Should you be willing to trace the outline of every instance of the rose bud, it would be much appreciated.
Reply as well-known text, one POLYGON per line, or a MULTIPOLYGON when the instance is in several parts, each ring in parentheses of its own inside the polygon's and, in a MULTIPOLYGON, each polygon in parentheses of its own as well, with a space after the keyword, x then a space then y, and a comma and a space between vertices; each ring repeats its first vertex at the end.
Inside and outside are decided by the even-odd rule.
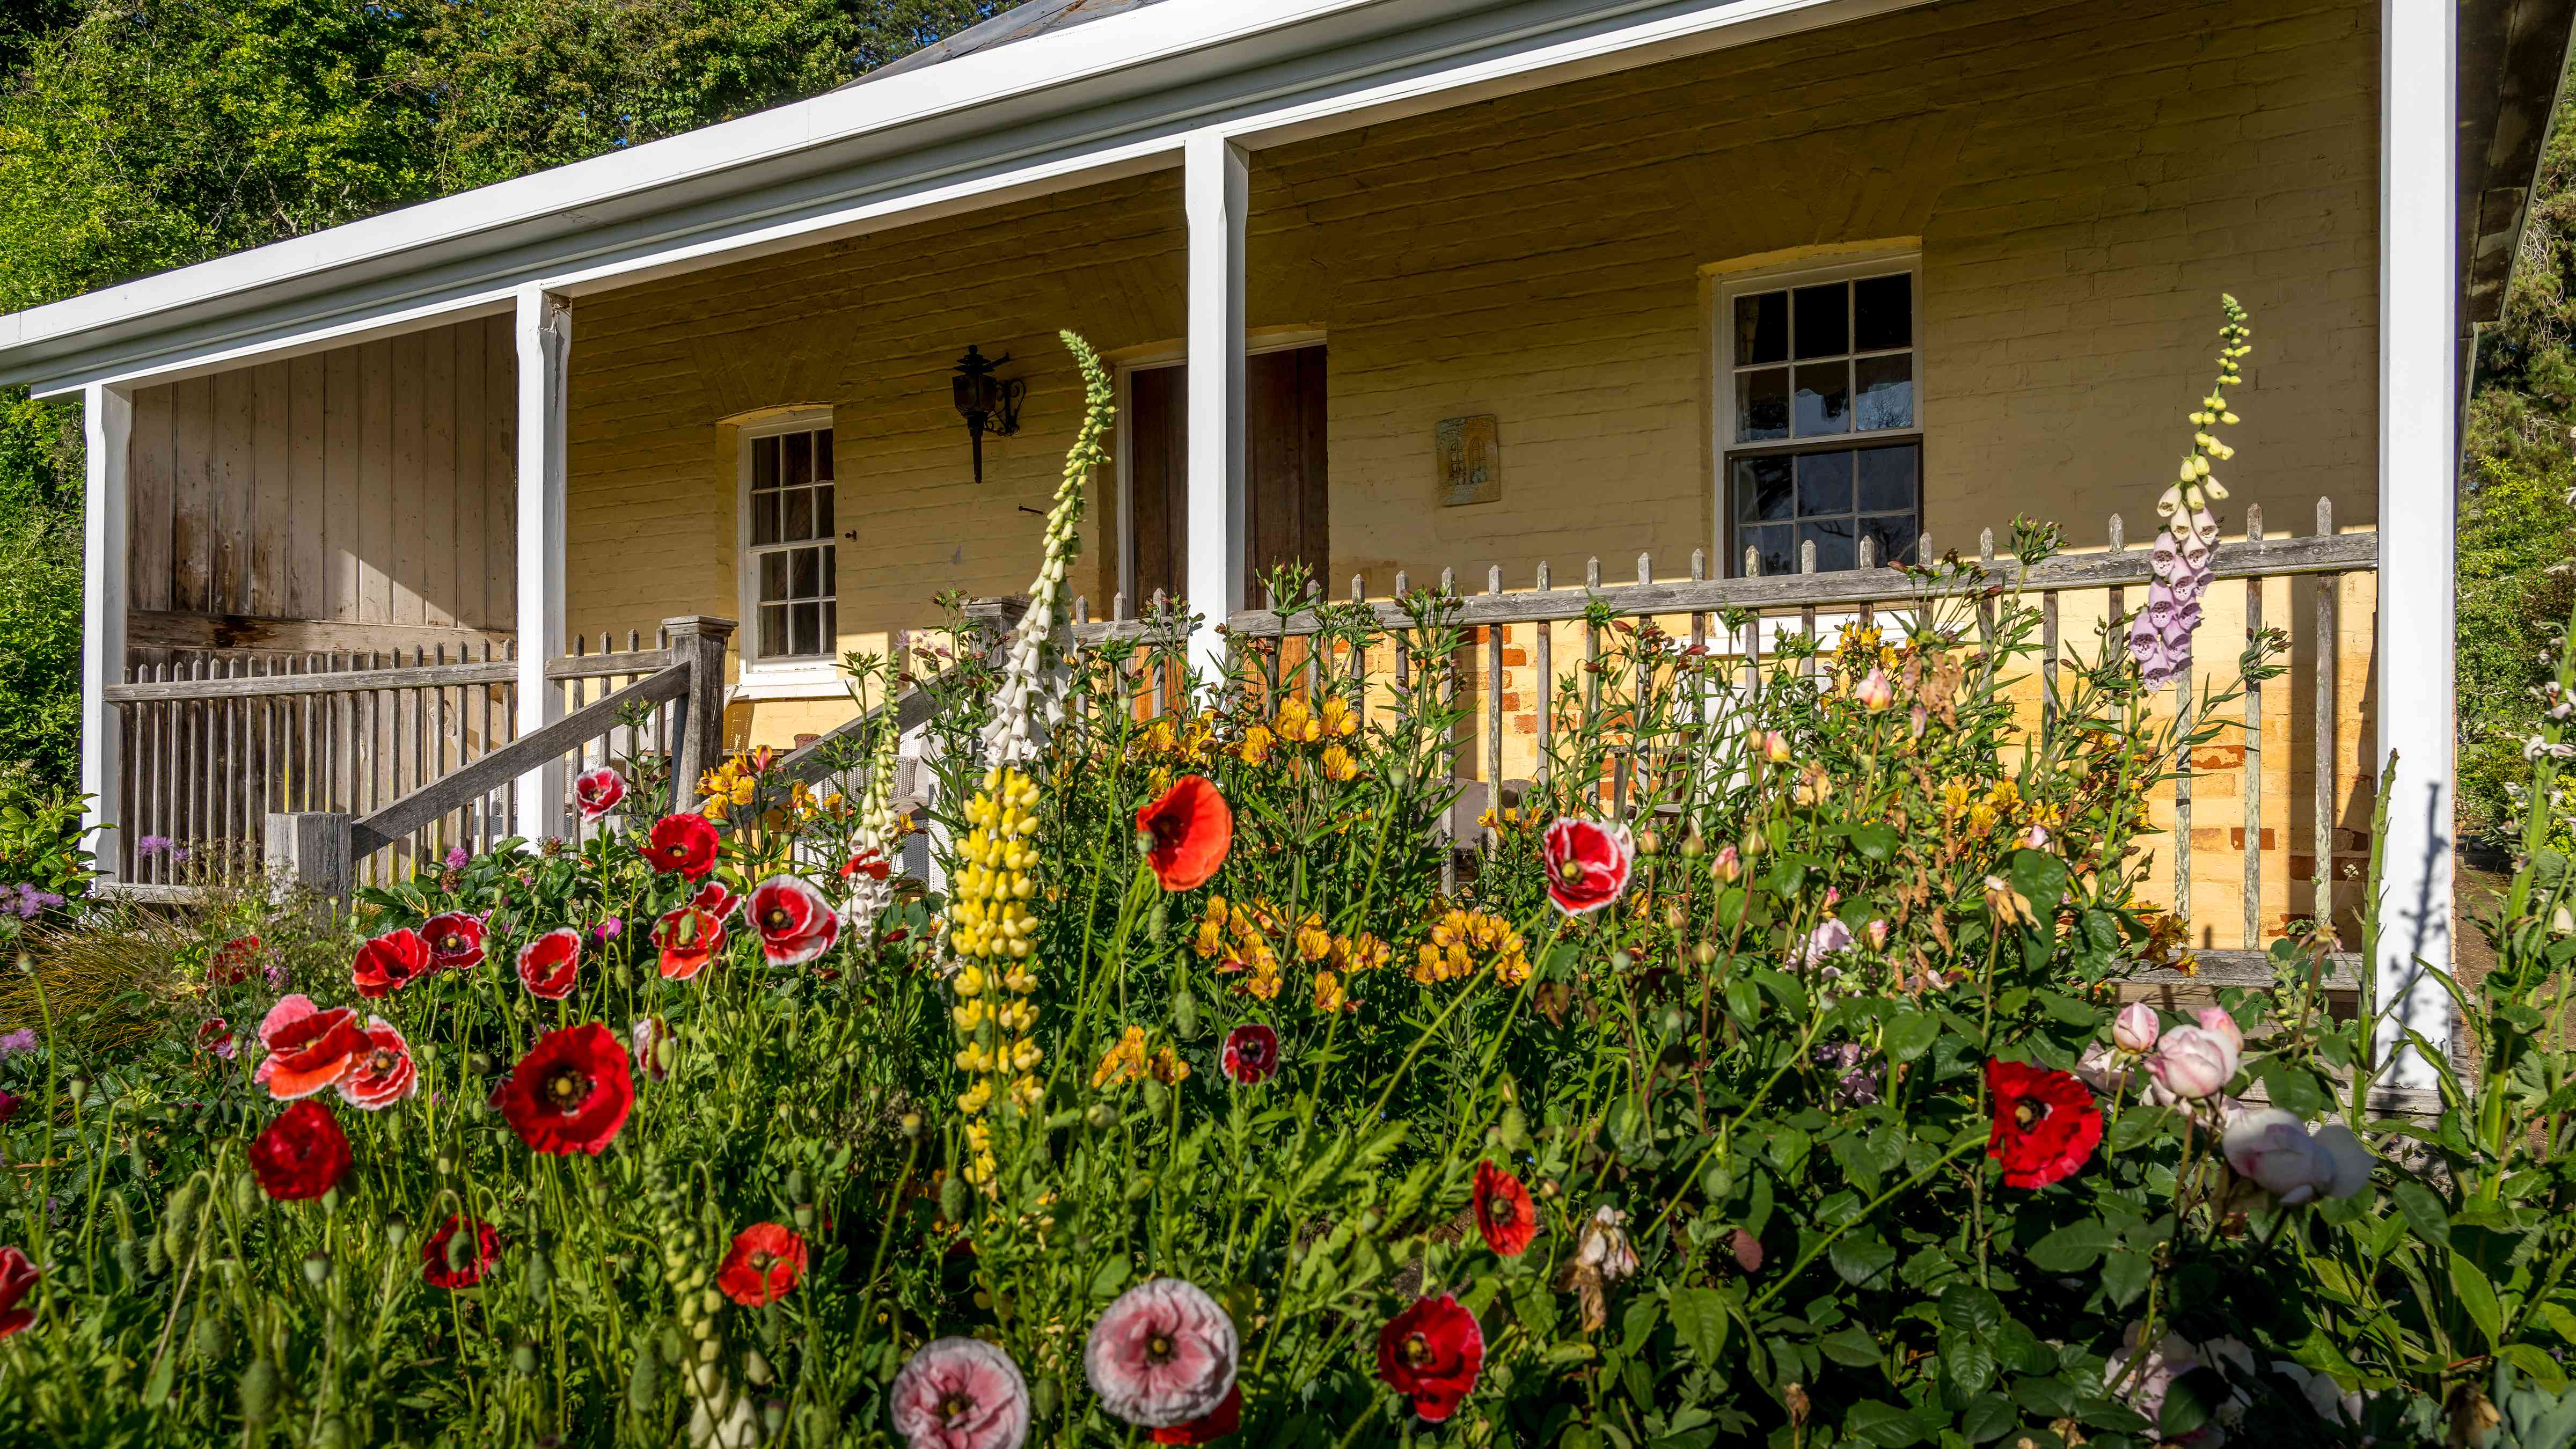
POLYGON ((1721 849, 1714 858, 1711 875, 1719 884, 1733 884, 1742 876, 1741 855, 1736 845, 1730 844, 1721 849))
POLYGON ((2145 1001, 2131 1002, 2116 1016, 2113 1028, 2114 1043, 2123 1051, 2142 1055, 2154 1049, 2161 1033, 2161 1025, 2156 1012, 2145 1001))

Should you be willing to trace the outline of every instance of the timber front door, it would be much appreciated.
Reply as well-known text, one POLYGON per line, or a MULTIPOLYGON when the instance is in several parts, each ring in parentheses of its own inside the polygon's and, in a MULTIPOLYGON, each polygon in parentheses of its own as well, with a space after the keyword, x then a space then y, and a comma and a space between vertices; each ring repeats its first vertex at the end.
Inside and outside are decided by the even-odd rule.
MULTIPOLYGON (((1247 360, 1247 571, 1249 604, 1260 604, 1262 580, 1276 565, 1303 561, 1318 580, 1325 579, 1329 562, 1325 406, 1326 347, 1315 345, 1253 354, 1247 360)), ((1176 363, 1133 371, 1129 377, 1128 434, 1133 564, 1131 607, 1140 612, 1158 590, 1175 599, 1183 595, 1186 576, 1186 369, 1176 363)))

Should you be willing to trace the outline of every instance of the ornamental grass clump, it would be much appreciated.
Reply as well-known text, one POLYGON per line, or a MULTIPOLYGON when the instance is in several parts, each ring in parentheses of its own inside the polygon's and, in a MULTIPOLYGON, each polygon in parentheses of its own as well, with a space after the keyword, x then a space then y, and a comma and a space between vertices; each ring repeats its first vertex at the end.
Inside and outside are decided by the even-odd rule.
MULTIPOLYGON (((1559 727, 1528 791, 1497 802, 1475 850, 1447 838, 1463 725, 1444 676, 1467 643, 1455 598, 1414 593, 1391 613, 1317 601, 1292 617, 1301 641, 1231 636, 1226 670, 1196 673, 1173 618, 1066 656, 1062 587, 1110 396, 1100 363, 1075 342, 1089 410, 1044 534, 1030 612, 1005 639, 973 612, 906 662, 930 701, 920 817, 892 813, 893 710, 870 717, 821 781, 759 751, 726 761, 677 814, 664 761, 626 758, 583 776, 584 840, 455 858, 357 898, 319 965, 211 970, 148 1051, 80 1051, 40 1008, 29 1049, 0 1053, 0 1422, 30 1441, 872 1446, 1280 1445, 2211 1444, 2254 1427, 2307 1442, 2403 1442, 2559 1391, 2576 1324, 2565 1146, 2575 1092, 2556 1024, 2576 947, 2566 862, 2535 845, 2493 928, 2506 954, 2470 1005, 2483 1071, 2438 1124, 2380 1121, 2369 1094, 2376 1009, 2328 1010, 2329 941, 2313 932, 2275 947, 2276 981, 2173 1015, 2122 982, 2183 944, 2136 890, 2162 851, 2146 803, 2176 761, 2229 729, 2223 686, 2168 709, 2119 619, 2043 676, 2039 609, 1975 562, 1911 567, 1915 601, 1811 638, 1770 619, 1758 668, 1595 605, 1598 659, 1545 684, 1559 727), (1394 646, 1414 670, 1400 692, 1358 666, 1394 646)), ((288 913, 204 924, 208 965, 231 940, 291 930, 288 913)), ((886 704, 897 663, 859 657, 853 692, 886 704)), ((2237 675, 2269 678, 2281 640, 2250 640, 2237 675)), ((2554 723, 2530 798, 2552 800, 2554 723)))

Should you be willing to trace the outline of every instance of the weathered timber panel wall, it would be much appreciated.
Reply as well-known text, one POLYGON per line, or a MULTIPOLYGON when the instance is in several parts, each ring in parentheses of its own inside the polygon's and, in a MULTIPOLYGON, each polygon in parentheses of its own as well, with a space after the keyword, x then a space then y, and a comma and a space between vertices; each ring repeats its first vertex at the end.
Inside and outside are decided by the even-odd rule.
MULTIPOLYGON (((138 645, 296 650, 318 646, 308 630, 267 631, 239 620, 385 626, 373 647, 425 644, 440 630, 508 630, 514 621, 514 356, 508 318, 483 319, 137 391, 131 447, 131 601, 138 645)), ((345 647, 368 647, 354 632, 345 647)))

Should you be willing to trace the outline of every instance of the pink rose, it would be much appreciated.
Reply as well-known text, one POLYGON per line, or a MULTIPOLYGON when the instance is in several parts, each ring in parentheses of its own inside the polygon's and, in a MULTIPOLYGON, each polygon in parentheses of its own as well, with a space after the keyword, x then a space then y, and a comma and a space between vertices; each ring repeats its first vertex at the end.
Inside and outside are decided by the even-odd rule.
POLYGON ((2225 1008, 2213 1005, 2201 1009, 2196 1016, 2196 1021, 2202 1030, 2222 1039, 2241 1057, 2245 1042, 2242 1031, 2225 1008))
POLYGON ((2350 1129, 2339 1123, 2329 1123, 2312 1134, 2308 1126, 2283 1108, 2265 1107, 2242 1112, 2222 1133, 2222 1150, 2235 1173, 2272 1194, 2288 1207, 2325 1197, 2342 1198, 2356 1194, 2369 1183, 2371 1156, 2350 1129))
POLYGON ((1873 713, 1885 710, 1893 703, 1894 689, 1883 668, 1875 668, 1855 686, 1854 699, 1866 710, 1873 713))
POLYGON ((1091 1332, 1084 1355, 1086 1374, 1106 1411, 1121 1421, 1149 1428, 1176 1426, 1212 1412, 1224 1399, 1236 1380, 1238 1341, 1236 1327, 1223 1309, 1202 1290, 1182 1279, 1153 1278, 1125 1292, 1105 1310, 1091 1332))
POLYGON ((2141 1055, 2154 1049, 2161 1033, 2160 1021, 2156 1012, 2144 1001, 2131 1003, 2118 1014, 2113 1025, 2113 1040, 2121 1050, 2141 1055))
POLYGON ((1024 1377, 1006 1352, 991 1344, 967 1337, 947 1337, 927 1343, 907 1363, 893 1384, 888 1403, 893 1427, 911 1449, 1020 1449, 1029 1432, 1030 1408, 1024 1377))
POLYGON ((2145 1063, 2160 1085, 2180 1098, 2195 1100, 2210 1097, 2220 1092, 2237 1073, 2241 1058, 2235 1045, 2203 1028, 2186 1026, 2164 1033, 2155 1053, 2145 1063))
POLYGON ((1813 967, 1823 962, 1827 956, 1851 949, 1855 938, 1849 928, 1838 918, 1828 917, 1811 931, 1796 953, 1797 965, 1813 967))

